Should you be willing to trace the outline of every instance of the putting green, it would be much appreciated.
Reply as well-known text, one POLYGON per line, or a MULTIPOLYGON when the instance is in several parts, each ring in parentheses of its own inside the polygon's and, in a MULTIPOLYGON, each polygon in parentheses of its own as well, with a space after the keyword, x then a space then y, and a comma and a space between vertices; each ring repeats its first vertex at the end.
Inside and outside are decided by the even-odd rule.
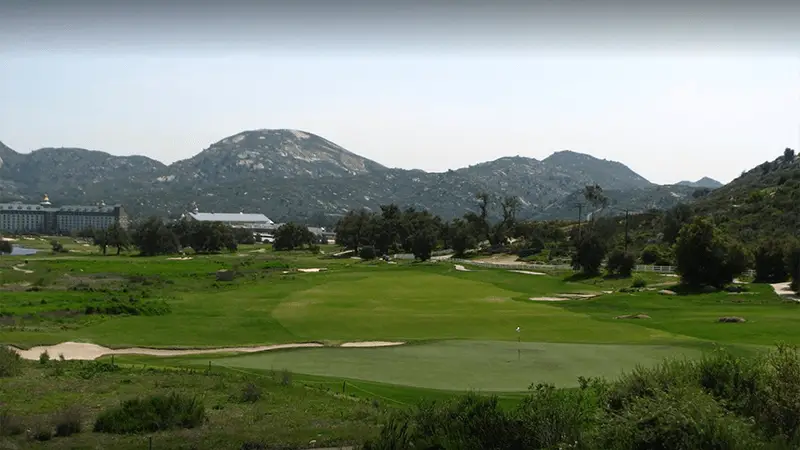
POLYGON ((242 369, 273 370, 289 370, 296 373, 354 379, 432 389, 510 392, 526 390, 532 383, 550 383, 560 386, 576 386, 578 376, 590 377, 595 376, 614 377, 639 365, 646 366, 655 364, 667 357, 680 357, 695 358, 701 356, 702 351, 689 347, 654 345, 619 345, 492 341, 444 341, 435 343, 379 348, 325 348, 267 352, 249 355, 214 359, 211 364, 242 369))

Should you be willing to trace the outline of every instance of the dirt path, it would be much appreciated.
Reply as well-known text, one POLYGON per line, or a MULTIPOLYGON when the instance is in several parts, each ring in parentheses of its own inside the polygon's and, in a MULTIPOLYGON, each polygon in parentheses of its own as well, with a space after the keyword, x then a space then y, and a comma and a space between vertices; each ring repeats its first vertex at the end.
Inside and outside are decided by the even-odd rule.
MULTIPOLYGON (((95 360, 102 356, 131 354, 163 357, 204 354, 223 353, 250 353, 274 350, 300 348, 312 348, 325 347, 320 343, 312 342, 308 343, 280 344, 263 346, 214 348, 204 349, 158 349, 137 347, 118 349, 113 349, 89 343, 64 342, 50 346, 39 346, 26 350, 21 349, 11 346, 7 346, 17 352, 23 359, 32 360, 37 360, 42 353, 46 351, 52 358, 59 358, 61 354, 66 360, 95 360)), ((374 342, 350 342, 341 344, 341 347, 358 348, 368 348, 401 345, 405 342, 372 341, 374 342)))
POLYGON ((13 266, 12 268, 13 270, 27 274, 31 274, 35 272, 33 271, 24 269, 19 266, 13 266))

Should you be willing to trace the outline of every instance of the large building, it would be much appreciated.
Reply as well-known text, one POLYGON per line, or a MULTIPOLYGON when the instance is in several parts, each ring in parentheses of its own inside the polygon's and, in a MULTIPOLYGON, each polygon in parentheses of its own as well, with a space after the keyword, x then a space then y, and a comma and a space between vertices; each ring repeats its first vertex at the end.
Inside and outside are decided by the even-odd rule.
POLYGON ((39 205, 18 203, 0 203, 0 232, 12 233, 67 234, 87 229, 105 229, 116 223, 127 229, 129 223, 129 218, 122 205, 109 205, 101 204, 93 206, 72 205, 53 207, 46 194, 43 200, 39 205))
POLYGON ((220 222, 235 228, 244 228, 249 229, 255 232, 262 232, 271 231, 276 228, 275 223, 263 214, 241 213, 212 213, 200 212, 195 210, 184 215, 188 220, 203 222, 220 222))

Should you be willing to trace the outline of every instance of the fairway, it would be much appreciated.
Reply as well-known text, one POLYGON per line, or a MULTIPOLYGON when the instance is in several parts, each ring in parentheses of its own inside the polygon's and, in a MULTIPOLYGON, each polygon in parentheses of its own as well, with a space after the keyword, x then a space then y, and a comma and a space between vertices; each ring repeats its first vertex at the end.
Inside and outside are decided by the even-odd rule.
MULTIPOLYGON (((533 383, 549 383, 559 386, 577 386, 579 377, 603 376, 612 378, 639 365, 648 366, 655 364, 667 357, 694 358, 701 356, 700 349, 674 346, 637 345, 568 344, 496 341, 445 341, 426 344, 370 349, 325 348, 270 352, 210 360, 213 365, 243 369, 270 370, 289 370, 296 373, 362 380, 424 388, 447 390, 472 390, 505 392, 524 391, 533 383)), ((196 359, 196 364, 204 364, 208 361, 196 359)))

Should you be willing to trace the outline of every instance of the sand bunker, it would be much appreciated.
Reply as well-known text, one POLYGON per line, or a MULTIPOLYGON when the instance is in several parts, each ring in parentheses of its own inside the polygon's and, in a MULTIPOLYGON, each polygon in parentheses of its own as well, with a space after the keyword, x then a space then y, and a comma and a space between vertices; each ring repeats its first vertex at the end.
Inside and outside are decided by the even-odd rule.
MULTIPOLYGON (((303 348, 316 348, 323 347, 323 344, 314 342, 304 343, 265 345, 267 346, 211 348, 207 349, 159 349, 134 347, 134 348, 113 349, 89 343, 66 342, 50 346, 39 346, 26 350, 20 349, 12 346, 8 347, 17 352, 23 359, 32 360, 38 360, 41 354, 46 351, 53 358, 59 358, 62 354, 65 360, 94 360, 103 356, 112 355, 142 355, 164 357, 189 355, 223 353, 251 353, 275 350, 303 348)), ((405 342, 371 341, 364 342, 350 342, 341 344, 341 347, 360 348, 369 348, 401 345, 405 342)))
POLYGON ((528 300, 535 301, 542 301, 553 302, 570 300, 569 298, 557 297, 532 297, 528 300))
POLYGON ((471 272, 471 270, 466 268, 462 265, 456 265, 454 266, 455 270, 465 272, 471 272))
POLYGON ((327 270, 327 268, 306 268, 304 269, 297 269, 298 272, 307 273, 314 273, 327 270))
POLYGON ((31 274, 35 272, 33 270, 29 270, 23 269, 19 266, 12 266, 13 270, 27 274, 31 274))
POLYGON ((562 294, 555 294, 555 296, 543 297, 532 297, 528 300, 535 301, 564 301, 580 299, 590 299, 598 296, 601 294, 590 294, 568 293, 562 294))
POLYGON ((172 258, 167 258, 167 260, 180 261, 191 260, 194 258, 190 257, 170 257, 172 258))
POLYGON ((800 297, 795 292, 791 290, 791 282, 785 282, 781 283, 770 284, 774 290, 776 294, 785 299, 788 300, 800 302, 800 297))
POLYGON ((397 346, 405 344, 403 342, 381 341, 364 341, 362 342, 349 342, 341 344, 340 347, 345 348, 373 348, 380 347, 397 346))
POLYGON ((546 275, 545 273, 529 271, 525 270, 509 270, 509 272, 524 274, 531 275, 546 275))

